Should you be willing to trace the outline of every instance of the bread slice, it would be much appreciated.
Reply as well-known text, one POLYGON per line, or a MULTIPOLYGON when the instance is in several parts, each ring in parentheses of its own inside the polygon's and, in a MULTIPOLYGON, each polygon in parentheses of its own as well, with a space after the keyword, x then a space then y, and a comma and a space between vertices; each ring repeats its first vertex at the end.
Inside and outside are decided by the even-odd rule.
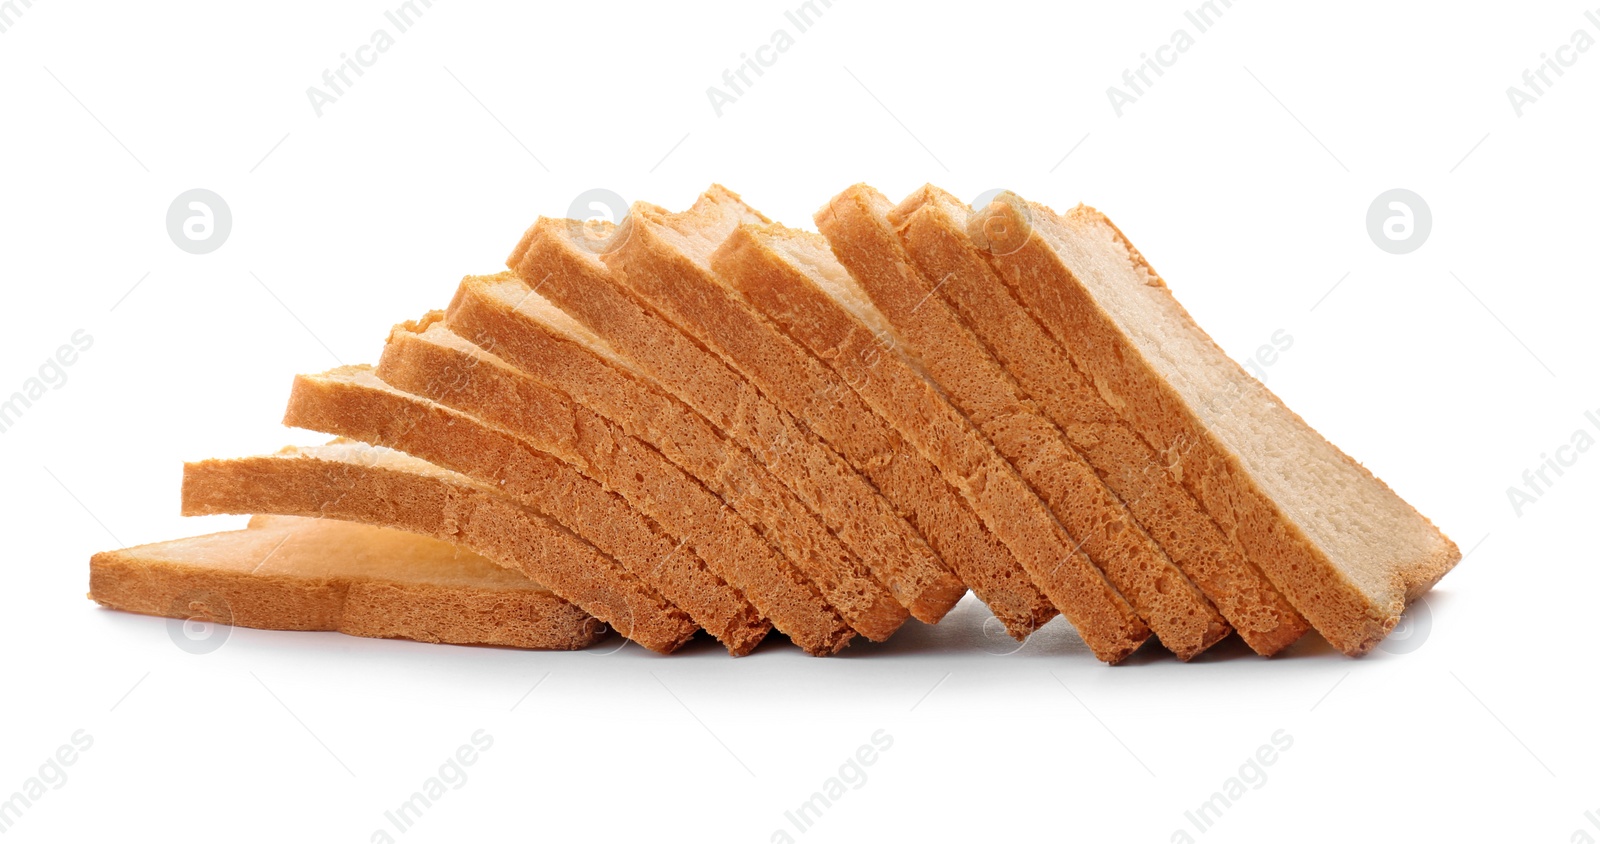
POLYGON ((1129 655, 1150 635, 1146 624, 1086 556, 1016 471, 897 349, 893 331, 885 322, 861 323, 838 299, 855 295, 855 308, 869 305, 862 292, 850 287, 849 273, 835 260, 822 236, 774 225, 740 225, 710 259, 726 286, 715 309, 700 307, 720 324, 742 326, 727 333, 749 336, 760 330, 769 349, 785 348, 792 357, 810 352, 825 362, 853 396, 834 398, 836 407, 861 406, 854 414, 874 414, 892 426, 905 443, 939 469, 945 481, 962 495, 993 534, 1008 547, 1036 585, 1070 621, 1097 657, 1114 664, 1129 655))
MULTIPOLYGON (((938 522, 926 517, 920 535, 868 480, 815 435, 778 407, 715 355, 673 326, 629 291, 624 283, 590 250, 576 242, 567 221, 543 219, 531 227, 508 262, 541 296, 525 296, 518 307, 524 317, 553 310, 551 302, 680 402, 693 409, 772 472, 853 551, 876 578, 919 619, 932 623, 945 614, 966 590, 939 559, 988 559, 992 554, 972 519, 970 532, 958 513, 943 514, 938 522)), ((996 612, 1011 631, 1027 631, 1049 619, 1048 605, 1020 598, 1012 605, 1004 605, 996 612)), ((605 244, 612 247, 628 235, 626 226, 605 244)))
POLYGON ((1310 626, 1235 543, 1226 536, 1148 444, 1108 404, 1060 346, 1004 286, 967 233, 968 208, 953 196, 931 185, 916 191, 888 214, 923 282, 935 278, 935 299, 950 306, 994 358, 1015 377, 1020 402, 1032 401, 1053 422, 1176 564, 1200 588, 1252 649, 1270 657, 1296 641, 1310 626))
POLYGON ((983 243, 1000 277, 1049 330, 1135 429, 1158 451, 1227 534, 1236 535, 1248 555, 1331 644, 1349 655, 1365 654, 1397 624, 1405 604, 1429 588, 1461 559, 1457 546, 1367 470, 1329 443, 1237 364, 1192 320, 1147 262, 1111 222, 1085 205, 1063 215, 1006 193, 974 218, 973 230, 997 238, 983 243))
MULTIPOLYGON (((387 385, 368 367, 343 367, 322 375, 299 375, 292 392, 284 423, 397 449, 488 484, 527 506, 538 508, 622 563, 664 594, 669 590, 692 597, 696 611, 704 611, 724 581, 705 562, 703 553, 723 562, 740 554, 772 554, 770 547, 737 532, 740 525, 723 520, 680 537, 568 463, 488 421, 387 385)), ((804 578, 785 569, 786 576, 748 583, 768 591, 743 597, 764 602, 760 609, 801 648, 814 655, 836 654, 855 634, 804 578)), ((741 611, 713 630, 735 655, 746 653, 767 629, 767 622, 751 611, 741 611)))
MULTIPOLYGON (((843 411, 832 402, 856 400, 851 391, 816 361, 787 347, 773 360, 761 348, 729 345, 741 339, 728 332, 733 326, 705 322, 701 307, 715 304, 655 295, 674 281, 711 278, 707 264, 690 257, 680 246, 707 255, 739 219, 765 219, 723 188, 716 187, 694 207, 715 208, 719 199, 729 199, 739 213, 706 229, 684 216, 681 231, 671 225, 680 218, 652 206, 637 204, 602 256, 618 289, 613 299, 631 304, 629 313, 643 316, 626 328, 614 329, 614 337, 627 337, 631 357, 652 356, 659 371, 668 371, 685 401, 703 401, 702 411, 715 421, 730 420, 745 428, 742 417, 771 408, 786 425, 796 418, 865 477, 914 526, 958 576, 983 599, 1010 633, 1020 639, 1056 613, 1004 545, 988 532, 960 495, 943 482, 934 466, 900 441, 874 414, 843 411), (798 365, 770 378, 768 367, 786 362, 798 365)), ((588 306, 594 297, 573 294, 558 303, 570 312, 588 306)), ((863 499, 843 498, 846 507, 863 499)), ((709 289, 719 289, 713 277, 709 289)))
MULTIPOLYGON (((861 635, 882 642, 909 617, 905 609, 866 572, 840 571, 840 555, 850 559, 836 540, 826 550, 793 544, 787 557, 767 543, 735 510, 652 448, 557 391, 448 330, 437 312, 418 322, 396 327, 386 347, 376 374, 389 385, 467 413, 575 466, 584 474, 617 493, 695 551, 722 578, 748 596, 774 620, 792 617, 784 607, 798 596, 811 606, 825 600, 861 635)), ((687 603, 667 591, 662 592, 695 616, 687 603)))
POLYGON ((858 184, 837 195, 814 216, 822 237, 767 228, 750 233, 789 265, 779 270, 747 275, 746 297, 780 322, 795 322, 790 335, 810 334, 812 349, 836 347, 849 334, 874 331, 941 390, 943 396, 1012 466, 1077 545, 1135 609, 1165 647, 1187 661, 1230 633, 1232 629, 1200 590, 1145 531, 1054 423, 1046 418, 936 292, 943 278, 925 279, 915 268, 887 217, 894 205, 873 188, 858 184), (775 286, 800 274, 810 283, 775 286))
MULTIPOLYGON (((534 379, 560 391, 587 410, 610 421, 628 435, 648 445, 717 494, 792 559, 836 560, 843 578, 855 578, 870 570, 791 490, 745 448, 727 438, 696 411, 683 404, 548 301, 532 293, 513 273, 465 278, 447 315, 447 326, 460 337, 469 338, 534 379)), ((949 575, 943 593, 925 590, 916 601, 893 596, 914 615, 920 614, 934 623, 966 589, 949 575)), ((829 575, 812 574, 819 587, 829 575)))
POLYGON ((589 646, 605 632, 598 621, 537 582, 451 543, 396 530, 330 519, 256 515, 247 528, 96 553, 90 561, 90 597, 103 606, 124 611, 271 630, 330 631, 372 638, 397 638, 436 643, 497 645, 521 648, 572 650, 589 646))
POLYGON ((698 628, 691 618, 607 554, 533 508, 521 505, 486 485, 399 452, 355 443, 339 443, 313 448, 288 448, 271 455, 185 464, 182 497, 184 515, 269 514, 338 519, 411 532, 460 545, 500 565, 520 572, 650 650, 669 654, 690 639, 698 628))

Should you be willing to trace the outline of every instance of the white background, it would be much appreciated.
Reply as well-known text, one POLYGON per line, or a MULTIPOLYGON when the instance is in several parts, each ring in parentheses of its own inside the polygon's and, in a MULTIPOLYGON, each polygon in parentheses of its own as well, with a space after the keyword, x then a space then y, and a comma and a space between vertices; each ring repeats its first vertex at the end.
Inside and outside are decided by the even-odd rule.
POLYGON ((705 90, 782 26, 795 2, 530 4, 440 0, 318 118, 305 90, 382 26, 394 3, 120 4, 33 0, 0 35, 0 396, 19 388, 79 328, 95 344, 0 440, 5 551, 0 596, 0 798, 9 795, 80 728, 94 744, 5 835, 23 842, 202 834, 215 839, 363 841, 478 728, 495 744, 403 840, 661 839, 731 841, 954 838, 1167 841, 1180 829, 1203 841, 1384 838, 1569 841, 1597 809, 1593 596, 1600 585, 1593 534, 1600 454, 1585 455, 1519 516, 1506 493, 1600 409, 1594 350, 1597 48, 1586 53, 1518 117, 1505 90, 1581 28, 1600 37, 1583 4, 1293 4, 1240 0, 1119 118, 1105 90, 1182 26, 1195 2, 1010 5, 839 1, 718 118, 705 90), (715 180, 792 226, 847 184, 867 180, 895 199, 930 179, 967 198, 1003 186, 1062 209, 1084 200, 1112 215, 1206 328, 1240 361, 1281 328, 1295 344, 1266 374, 1271 389, 1472 551, 1386 650, 1347 660, 1313 636, 1271 662, 1230 643, 1186 666, 1152 649, 1117 669, 1097 664, 1059 621, 1017 652, 984 631, 981 606, 822 661, 775 643, 737 662, 705 642, 667 659, 610 641, 591 652, 545 654, 240 630, 216 653, 195 657, 172 644, 165 621, 99 610, 83 597, 93 551, 238 526, 244 518, 178 518, 181 462, 322 440, 278 425, 292 374, 374 359, 390 324, 446 304, 461 274, 496 270, 526 225, 597 186, 678 209, 715 180), (231 238, 208 256, 180 252, 164 229, 168 203, 196 186, 219 192, 233 209, 231 238), (1431 237, 1409 256, 1380 252, 1364 228, 1369 203, 1396 186, 1418 192, 1433 210, 1431 237), (803 835, 785 819, 881 729, 893 746, 803 835), (1281 729, 1294 743, 1207 833, 1185 819, 1281 729))

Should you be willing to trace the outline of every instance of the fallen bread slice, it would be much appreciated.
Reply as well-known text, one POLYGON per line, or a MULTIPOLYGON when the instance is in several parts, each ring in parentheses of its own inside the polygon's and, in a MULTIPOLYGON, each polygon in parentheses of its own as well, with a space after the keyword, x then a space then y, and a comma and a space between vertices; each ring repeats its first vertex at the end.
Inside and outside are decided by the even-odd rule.
POLYGON ((592 645, 606 630, 596 619, 531 579, 448 542, 391 529, 329 519, 258 515, 244 529, 96 553, 90 563, 90 597, 104 606, 124 611, 270 630, 331 631, 371 638, 398 638, 434 643, 495 645, 521 648, 572 650, 592 645))
MULTIPOLYGON (((931 536, 918 533, 865 476, 718 358, 640 301, 566 221, 542 219, 529 230, 508 262, 522 279, 550 301, 524 292, 518 322, 502 319, 501 327, 514 334, 529 327, 529 316, 549 329, 557 326, 554 314, 562 311, 678 401, 694 410, 783 482, 856 554, 861 563, 917 618, 932 623, 949 611, 965 592, 965 587, 939 558, 985 558, 981 535, 965 531, 958 514, 951 514, 931 536)), ((1009 631, 1024 633, 1049 620, 1050 610, 1029 604, 1002 608, 1009 631)), ((628 236, 626 225, 601 246, 609 249, 628 236)), ((662 428, 665 420, 642 424, 662 428)), ((503 311, 504 300, 492 306, 503 311)))
POLYGON ((968 208, 951 195, 931 185, 914 192, 888 215, 923 281, 937 279, 932 292, 953 309, 999 363, 1015 377, 1022 394, 1052 420, 1149 533, 1259 655, 1271 656, 1296 641, 1310 626, 1233 541, 1226 537, 1150 446, 1104 400, 1063 349, 1004 286, 967 233, 968 208))
POLYGON ((1047 419, 937 292, 948 284, 948 276, 925 277, 916 269, 888 218, 894 206, 874 188, 858 184, 837 195, 814 216, 822 237, 767 228, 751 233, 788 264, 789 273, 752 273, 740 287, 751 301, 771 315, 782 313, 802 324, 790 334, 811 333, 813 348, 826 348, 851 332, 874 332, 926 376, 1015 469, 1081 549, 1136 610, 1162 644, 1183 660, 1192 659, 1232 630, 1211 602, 1134 518, 1052 420, 1047 419), (808 283, 776 285, 803 276, 808 283))
POLYGON ((1055 610, 1005 545, 989 531, 962 496, 940 477, 938 470, 861 403, 833 372, 736 304, 731 312, 724 313, 726 290, 710 268, 709 256, 739 222, 766 219, 724 188, 714 186, 684 215, 637 203, 614 239, 620 243, 601 257, 630 296, 670 327, 661 331, 693 338, 688 347, 704 369, 721 365, 732 369, 731 380, 798 420, 869 480, 923 536, 957 575, 981 597, 1011 634, 1020 638, 1054 615, 1055 610))
MULTIPOLYGON (((801 597, 811 606, 825 600, 855 631, 874 641, 884 641, 909 617, 905 609, 868 574, 841 566, 842 545, 820 550, 791 544, 787 557, 772 547, 729 505, 650 447, 571 399, 457 335, 438 322, 442 315, 435 313, 420 322, 399 326, 392 332, 376 374, 389 385, 467 413, 573 465, 591 479, 621 494, 628 502, 694 550, 721 577, 765 608, 767 599, 782 601, 801 597), (820 592, 806 587, 808 576, 820 592)), ((687 602, 666 591, 662 593, 695 616, 687 602)), ((788 618, 793 613, 767 608, 768 618, 788 618)))
POLYGON ((616 561, 552 519, 501 494, 489 486, 396 451, 350 442, 310 448, 291 447, 271 455, 185 464, 182 496, 184 515, 269 514, 337 519, 396 529, 456 543, 500 565, 521 572, 648 649, 668 654, 689 640, 698 629, 692 619, 616 561))
MULTIPOLYGON (((686 590, 701 608, 708 595, 704 588, 724 582, 706 564, 702 552, 720 560, 741 554, 771 554, 770 547, 751 543, 741 534, 715 533, 715 524, 696 534, 678 536, 572 465, 509 432, 468 414, 390 386, 367 367, 342 367, 321 375, 303 375, 296 377, 284 423, 399 450, 487 484, 523 504, 539 509, 617 560, 660 592, 686 590), (656 584, 674 581, 666 590, 656 584)), ((761 603, 760 610, 799 647, 814 655, 832 655, 847 646, 854 633, 801 575, 778 567, 774 576, 745 583, 757 592, 743 597, 761 603)), ((768 622, 746 608, 712 631, 736 655, 747 652, 768 629, 768 622)))
POLYGON ((1406 604, 1428 589, 1461 559, 1457 546, 1377 478, 1322 437, 1237 364, 1192 319, 1136 249, 1107 218, 1083 205, 1063 215, 1007 193, 973 217, 971 227, 1006 286, 1034 313, 1135 429, 1157 450, 1227 534, 1235 535, 1250 557, 1328 641, 1350 656, 1367 652, 1396 625, 1406 604))
POLYGON ((827 363, 867 409, 891 425, 907 444, 934 465, 1013 554, 1028 574, 1101 660, 1115 664, 1136 650, 1151 634, 1147 626, 1015 470, 994 448, 896 348, 893 330, 879 319, 869 326, 840 304, 840 298, 853 296, 855 308, 870 307, 863 292, 851 286, 847 270, 835 260, 822 236, 774 225, 740 225, 710 259, 727 288, 717 299, 719 323, 737 322, 764 331, 768 348, 784 345, 803 355, 800 345, 827 363))

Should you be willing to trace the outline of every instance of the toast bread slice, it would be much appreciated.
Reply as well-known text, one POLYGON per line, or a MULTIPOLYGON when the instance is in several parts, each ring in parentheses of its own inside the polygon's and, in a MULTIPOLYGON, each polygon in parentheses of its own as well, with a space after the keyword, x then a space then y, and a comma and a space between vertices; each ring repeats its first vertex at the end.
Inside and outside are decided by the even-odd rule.
POLYGON ((631 298, 690 341, 704 368, 720 363, 733 371, 729 378, 800 422, 876 486, 901 515, 915 527, 962 581, 975 591, 1011 635, 1021 639, 1057 613, 1009 550, 989 531, 960 494, 941 479, 938 470, 867 409, 831 371, 764 325, 732 322, 711 315, 727 294, 709 266, 709 255, 739 222, 766 220, 722 186, 713 186, 687 213, 677 215, 643 204, 636 204, 602 258, 631 298))
MULTIPOLYGON (((530 228, 508 262, 531 290, 560 309, 684 405, 694 410, 731 442, 737 443, 792 490, 859 558, 873 574, 918 619, 932 623, 949 611, 966 591, 961 581, 941 561, 940 556, 985 554, 978 534, 955 538, 959 524, 935 536, 952 542, 926 541, 869 479, 712 353, 663 318, 630 291, 621 278, 594 252, 575 241, 568 222, 544 219, 530 228)), ((1027 631, 1049 619, 1047 613, 1032 606, 1019 606, 1004 618, 1009 629, 1027 631)), ((630 236, 627 221, 604 246, 613 247, 630 236)))
MULTIPOLYGON (((1086 555, 1129 602, 1162 643, 1182 660, 1189 660, 1232 632, 1230 626, 1208 599, 1145 530, 1052 420, 1048 419, 938 293, 951 281, 947 275, 925 276, 912 261, 888 217, 895 206, 874 188, 857 184, 840 193, 815 214, 815 223, 847 276, 804 265, 819 244, 815 237, 757 233, 774 251, 794 250, 787 258, 812 276, 812 284, 776 290, 760 283, 744 292, 759 307, 789 308, 788 298, 805 296, 833 298, 835 312, 805 326, 816 332, 825 322, 835 327, 832 335, 818 332, 826 344, 860 327, 881 326, 893 347, 941 389, 943 395, 1010 463, 1086 555)), ((802 320, 829 306, 820 300, 798 309, 802 320)))
MULTIPOLYGON (((783 355, 796 370, 802 358, 814 367, 826 364, 828 383, 845 385, 842 391, 829 396, 827 405, 843 409, 845 418, 854 423, 863 414, 874 417, 898 436, 897 448, 913 449, 938 470, 948 486, 958 491, 990 531, 1009 548, 1028 575, 1075 628, 1097 657, 1112 664, 1123 660, 1149 638, 1150 630, 1017 472, 899 349, 893 328, 871 309, 870 301, 833 256, 823 236, 771 224, 740 224, 710 258, 719 290, 696 290, 695 309, 727 336, 739 337, 770 359, 783 355)), ((783 377, 785 370, 773 366, 764 377, 783 377)))
POLYGON ((1170 557, 1207 596, 1253 650, 1268 657, 1296 642, 1311 627, 1267 578, 1221 530, 1139 434, 1111 408, 1067 354, 999 280, 967 233, 969 209, 953 196, 931 185, 918 189, 887 215, 923 280, 938 279, 934 289, 938 299, 951 307, 984 346, 1016 379, 1020 392, 1050 418, 1170 557))
MULTIPOLYGON (((663 578, 675 578, 691 594, 699 594, 709 581, 722 582, 689 540, 676 535, 616 493, 549 452, 475 416, 388 385, 369 367, 341 367, 321 375, 298 375, 292 391, 284 423, 399 450, 492 486, 525 506, 538 508, 622 563, 653 586, 663 578)), ((781 616, 770 620, 795 643, 812 655, 830 655, 847 646, 854 633, 805 579, 774 578, 768 586, 784 589, 783 599, 761 609, 781 616)), ((721 631, 734 643, 729 653, 746 654, 768 625, 753 613, 743 617, 745 626, 721 631)))
MULTIPOLYGON (((770 545, 734 509, 648 445, 623 432, 616 425, 447 329, 437 312, 419 322, 400 325, 392 332, 376 372, 381 380, 395 387, 470 414, 568 462, 587 476, 619 494, 697 553, 721 579, 738 589, 722 588, 744 606, 746 595, 760 608, 786 602, 829 603, 861 636, 883 642, 909 617, 905 609, 868 574, 839 565, 843 546, 820 549, 791 544, 786 555, 770 545)), ((714 595, 686 601, 664 590, 663 594, 688 611, 708 598, 718 604, 725 602, 714 595)), ((788 619, 794 611, 777 608, 763 611, 769 619, 788 619)))
POLYGON ((90 597, 105 607, 131 612, 270 630, 329 631, 371 638, 395 638, 434 643, 491 645, 533 649, 575 650, 589 646, 605 632, 600 622, 537 582, 452 543, 391 529, 330 519, 256 515, 247 528, 96 553, 90 561, 90 597))
POLYGON ((981 244, 1001 279, 1040 320, 1127 421, 1158 451, 1226 533, 1237 537, 1247 554, 1329 642, 1350 656, 1368 652, 1395 627, 1406 604, 1428 589, 1460 560, 1460 550, 1430 522, 1363 467, 1326 440, 1232 359, 1199 327, 1129 240, 1102 214, 1084 205, 1062 214, 1011 194, 1003 194, 974 217, 972 230, 1000 236, 981 244))
POLYGON ((184 466, 182 501, 184 515, 267 514, 337 519, 402 530, 458 544, 502 566, 519 571, 646 648, 661 653, 672 653, 700 629, 691 618, 618 562, 549 517, 496 492, 492 487, 396 451, 351 442, 310 448, 290 447, 270 455, 189 463, 184 466))

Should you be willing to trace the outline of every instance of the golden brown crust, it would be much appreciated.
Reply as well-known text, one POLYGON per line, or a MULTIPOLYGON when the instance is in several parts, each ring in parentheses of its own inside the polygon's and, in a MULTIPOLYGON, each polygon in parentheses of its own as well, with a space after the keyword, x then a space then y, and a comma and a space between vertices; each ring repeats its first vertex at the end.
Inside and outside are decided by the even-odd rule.
POLYGON ((1308 623, 1187 492, 1138 433, 1111 408, 1065 352, 1007 290, 967 234, 967 210, 954 197, 929 185, 914 192, 889 215, 923 279, 940 279, 934 293, 952 308, 992 355, 1016 378, 1019 387, 1058 427, 1169 556, 1192 579, 1255 652, 1269 657, 1293 643, 1310 628, 1308 623))
POLYGON ((690 618, 610 557, 549 518, 468 479, 381 450, 344 446, 319 449, 288 449, 275 455, 191 463, 184 467, 183 514, 261 513, 341 519, 403 530, 459 544, 503 566, 516 569, 650 650, 668 654, 690 639, 698 628, 690 618))
POLYGON ((1164 645, 1182 660, 1189 660, 1232 632, 1227 622, 1189 577, 1169 558, 1056 425, 1050 421, 975 336, 941 295, 952 279, 945 272, 927 279, 914 265, 887 217, 893 206, 873 188, 858 184, 837 195, 815 217, 832 251, 892 327, 901 352, 917 362, 947 398, 1013 467, 1083 552, 1129 602, 1164 645))
POLYGON ((282 517, 248 529, 96 553, 90 564, 90 598, 107 607, 131 612, 273 630, 336 631, 355 636, 408 639, 425 642, 568 650, 586 647, 605 633, 600 622, 535 582, 510 572, 457 546, 413 534, 337 520, 282 517), (358 570, 346 565, 353 554, 369 558, 358 570), (299 562, 262 568, 289 555, 299 562), (449 577, 431 576, 442 568, 449 577))
MULTIPOLYGON (((919 619, 934 622, 952 608, 966 590, 928 546, 868 480, 730 368, 631 294, 617 275, 589 255, 580 254, 567 238, 560 220, 537 223, 516 268, 521 278, 627 357, 665 391, 701 414, 730 441, 738 444, 777 477, 851 549, 873 576, 919 619)), ((630 243, 639 235, 630 222, 616 236, 630 243)), ((1028 625, 1025 617, 1013 621, 1028 625)))

